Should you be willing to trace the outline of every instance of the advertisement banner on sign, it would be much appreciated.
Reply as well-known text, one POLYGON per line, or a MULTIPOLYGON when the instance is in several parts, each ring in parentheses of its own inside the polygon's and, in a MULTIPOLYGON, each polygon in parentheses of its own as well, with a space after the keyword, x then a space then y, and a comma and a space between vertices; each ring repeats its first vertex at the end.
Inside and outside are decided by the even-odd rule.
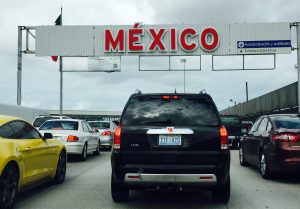
POLYGON ((88 60, 88 70, 91 71, 99 71, 112 72, 121 71, 121 61, 120 57, 89 57, 88 60))

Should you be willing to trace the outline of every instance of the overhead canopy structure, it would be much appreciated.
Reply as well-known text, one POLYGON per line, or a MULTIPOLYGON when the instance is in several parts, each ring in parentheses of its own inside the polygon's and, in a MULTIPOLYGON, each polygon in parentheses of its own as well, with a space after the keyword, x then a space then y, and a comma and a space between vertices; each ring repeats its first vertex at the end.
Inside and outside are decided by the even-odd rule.
POLYGON ((291 36, 290 23, 256 23, 234 24, 197 24, 193 25, 183 24, 143 25, 139 23, 132 25, 79 26, 39 26, 35 27, 36 33, 36 56, 50 56, 54 55, 72 57, 88 57, 111 56, 160 56, 215 55, 265 54, 285 54, 291 52, 291 36))
MULTIPOLYGON (((300 49, 300 32, 299 23, 254 23, 232 24, 173 24, 151 25, 144 25, 140 23, 136 23, 132 25, 74 26, 37 26, 33 27, 19 26, 18 53, 18 104, 21 104, 21 84, 22 52, 43 56, 80 57, 92 57, 97 58, 101 57, 122 56, 168 56, 170 61, 170 56, 191 56, 212 55, 212 70, 214 70, 214 56, 242 56, 242 67, 234 70, 248 70, 253 69, 245 67, 245 56, 252 55, 274 55, 274 66, 266 69, 275 69, 275 54, 287 54, 291 53, 292 49, 297 49, 297 62, 299 67, 300 59, 299 51, 300 49), (291 44, 291 26, 297 27, 297 47, 293 48, 291 44), (35 38, 35 49, 30 51, 29 47, 28 40, 29 35, 35 38), (22 31, 26 30, 26 50, 22 51, 22 31), (36 34, 31 33, 33 29, 36 34)), ((93 60, 89 64, 96 69, 105 66, 97 60, 93 60)), ((120 64, 113 63, 113 71, 119 68, 120 64)), ((297 79, 300 80, 300 72, 297 79)), ((260 67, 256 69, 265 70, 260 67)), ((200 60, 200 69, 201 67, 201 58, 200 60)))

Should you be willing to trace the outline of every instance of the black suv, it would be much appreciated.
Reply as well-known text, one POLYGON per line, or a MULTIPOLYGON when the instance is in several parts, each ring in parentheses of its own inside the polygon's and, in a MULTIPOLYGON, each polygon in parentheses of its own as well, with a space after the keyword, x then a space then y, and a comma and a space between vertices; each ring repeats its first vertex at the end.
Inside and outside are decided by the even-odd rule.
POLYGON ((131 95, 123 111, 119 125, 115 132, 111 160, 112 165, 111 188, 112 199, 117 202, 127 201, 129 194, 129 190, 143 189, 156 190, 195 190, 205 188, 212 190, 213 200, 225 203, 230 199, 230 151, 228 148, 228 135, 226 130, 221 124, 219 113, 210 95, 205 93, 193 94, 143 94, 141 92, 131 95))

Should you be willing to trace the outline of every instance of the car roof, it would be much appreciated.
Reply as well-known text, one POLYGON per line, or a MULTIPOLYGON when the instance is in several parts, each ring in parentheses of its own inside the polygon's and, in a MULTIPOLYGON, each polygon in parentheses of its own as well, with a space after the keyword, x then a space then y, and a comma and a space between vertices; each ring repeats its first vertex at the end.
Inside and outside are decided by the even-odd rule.
POLYGON ((87 121, 90 122, 112 122, 110 121, 101 120, 98 120, 94 121, 87 121))
POLYGON ((24 120, 22 119, 17 117, 5 115, 0 115, 0 126, 8 122, 15 120, 24 120))
POLYGON ((75 119, 51 119, 44 122, 51 121, 71 121, 78 122, 83 121, 85 120, 75 119))
POLYGON ((147 93, 143 94, 133 94, 131 95, 142 96, 153 96, 168 95, 172 95, 187 96, 209 96, 210 98, 210 95, 206 93, 147 93))
POLYGON ((67 117, 69 116, 61 115, 40 115, 35 118, 38 118, 50 117, 57 118, 63 117, 67 117))
POLYGON ((269 114, 271 115, 266 115, 269 116, 270 118, 283 117, 299 117, 299 114, 269 114))
POLYGON ((155 97, 156 96, 187 96, 199 98, 207 99, 211 101, 213 101, 212 97, 209 94, 205 93, 197 93, 199 94, 195 93, 149 93, 143 94, 135 93, 130 96, 130 98, 143 98, 143 97, 145 98, 153 96, 155 97))

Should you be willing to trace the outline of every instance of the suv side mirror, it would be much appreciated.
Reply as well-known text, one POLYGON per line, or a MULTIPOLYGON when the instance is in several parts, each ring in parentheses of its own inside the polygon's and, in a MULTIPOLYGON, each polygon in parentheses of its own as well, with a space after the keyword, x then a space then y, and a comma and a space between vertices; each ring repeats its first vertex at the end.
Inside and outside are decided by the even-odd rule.
POLYGON ((99 133, 99 130, 97 129, 92 130, 95 132, 93 133, 99 133))
POLYGON ((45 140, 50 139, 54 138, 52 137, 54 136, 50 133, 44 133, 43 139, 45 140))

